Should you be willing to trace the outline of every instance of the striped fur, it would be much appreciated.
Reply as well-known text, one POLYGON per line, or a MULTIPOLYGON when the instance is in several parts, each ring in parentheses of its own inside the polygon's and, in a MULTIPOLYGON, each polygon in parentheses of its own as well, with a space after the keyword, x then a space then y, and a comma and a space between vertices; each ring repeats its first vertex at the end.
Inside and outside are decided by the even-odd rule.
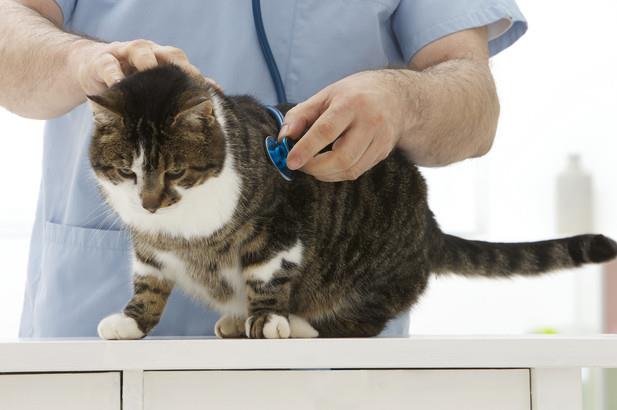
POLYGON ((494 243, 478 241, 472 241, 444 234, 441 239, 441 247, 435 247, 435 251, 432 256, 433 262, 433 273, 446 273, 451 272, 471 276, 498 277, 508 277, 516 275, 530 276, 552 271, 577 267, 587 263, 600 263, 605 262, 615 257, 617 246, 613 240, 602 235, 582 235, 560 239, 525 243, 494 243))
POLYGON ((471 241, 442 234, 427 204, 427 187, 417 168, 398 150, 354 182, 325 183, 299 172, 292 184, 282 180, 263 153, 263 137, 277 134, 276 124, 261 104, 247 96, 227 97, 207 85, 203 80, 189 77, 174 66, 165 66, 132 75, 100 96, 93 97, 96 127, 89 155, 103 195, 127 225, 132 235, 134 248, 135 291, 123 314, 101 322, 101 337, 140 338, 157 324, 172 286, 176 286, 224 314, 215 329, 220 337, 356 337, 377 335, 389 320, 414 305, 425 289, 431 272, 494 277, 539 274, 548 271, 607 261, 617 254, 615 242, 598 234, 526 244, 505 244, 471 241))

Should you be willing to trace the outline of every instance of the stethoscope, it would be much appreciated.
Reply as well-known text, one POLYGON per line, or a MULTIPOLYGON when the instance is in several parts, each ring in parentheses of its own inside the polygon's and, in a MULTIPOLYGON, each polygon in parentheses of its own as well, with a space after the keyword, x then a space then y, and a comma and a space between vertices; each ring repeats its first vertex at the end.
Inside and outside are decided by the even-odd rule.
POLYGON ((288 102, 285 87, 282 81, 278 67, 271 50, 267 36, 264 27, 262 17, 260 0, 252 0, 252 5, 253 17, 260 47, 269 71, 276 92, 277 98, 279 104, 284 104, 288 102))
MULTIPOLYGON (((252 8, 255 27, 259 44, 273 83, 275 88, 278 104, 284 104, 288 102, 285 87, 281 78, 277 64, 272 53, 264 27, 262 17, 260 0, 252 0, 252 8)), ((293 141, 284 136, 280 145, 275 136, 267 136, 264 142, 264 147, 267 155, 280 174, 285 180, 290 181, 293 179, 293 171, 289 170, 286 165, 286 161, 287 155, 293 146, 293 141)), ((282 125, 284 118, 283 114, 275 106, 267 106, 266 108, 276 121, 279 130, 282 125)))

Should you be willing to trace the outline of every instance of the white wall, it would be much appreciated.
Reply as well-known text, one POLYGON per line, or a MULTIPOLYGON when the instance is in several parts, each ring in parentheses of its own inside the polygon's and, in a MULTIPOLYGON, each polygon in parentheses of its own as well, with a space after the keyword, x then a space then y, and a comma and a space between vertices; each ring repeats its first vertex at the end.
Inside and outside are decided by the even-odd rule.
POLYGON ((17 334, 23 297, 30 231, 34 216, 41 170, 43 122, 20 118, 0 108, 0 259, 3 268, 0 274, 0 338, 15 337, 17 334))

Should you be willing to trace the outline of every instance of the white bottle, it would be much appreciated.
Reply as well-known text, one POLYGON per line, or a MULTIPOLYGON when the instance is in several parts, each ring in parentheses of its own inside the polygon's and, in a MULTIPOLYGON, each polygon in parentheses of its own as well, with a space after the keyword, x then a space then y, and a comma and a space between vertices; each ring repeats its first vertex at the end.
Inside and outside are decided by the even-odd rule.
MULTIPOLYGON (((559 235, 568 236, 593 233, 593 212, 592 179, 590 175, 584 171, 581 165, 580 154, 570 154, 565 169, 559 174, 557 184, 557 230, 559 235)), ((572 327, 569 331, 578 334, 594 334, 603 332, 603 285, 601 268, 596 265, 588 265, 572 271, 574 282, 574 316, 572 320, 572 327)), ((587 374, 585 403, 590 402, 598 403, 599 407, 604 409, 602 388, 604 377, 601 369, 590 369, 587 374)))
POLYGON ((580 155, 576 154, 571 154, 568 159, 567 166, 558 176, 557 191, 557 233, 565 236, 591 233, 593 229, 593 208, 592 185, 591 176, 583 170, 581 166, 580 155))
MULTIPOLYGON (((593 233, 593 214, 592 181, 591 176, 582 169, 580 155, 574 154, 569 156, 565 169, 559 174, 557 184, 557 229, 559 236, 569 236, 593 233)), ((602 290, 601 269, 594 265, 587 265, 572 271, 573 287, 574 316, 571 323, 572 327, 570 331, 580 334, 597 333, 601 331, 602 325, 602 290)))

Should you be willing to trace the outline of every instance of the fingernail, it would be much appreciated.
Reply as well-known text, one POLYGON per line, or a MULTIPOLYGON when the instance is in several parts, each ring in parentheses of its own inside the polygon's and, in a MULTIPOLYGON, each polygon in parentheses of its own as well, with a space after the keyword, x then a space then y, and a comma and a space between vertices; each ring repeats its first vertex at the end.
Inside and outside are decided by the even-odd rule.
POLYGON ((287 133, 289 129, 289 125, 284 123, 280 131, 280 135, 283 136, 287 136, 287 133))

